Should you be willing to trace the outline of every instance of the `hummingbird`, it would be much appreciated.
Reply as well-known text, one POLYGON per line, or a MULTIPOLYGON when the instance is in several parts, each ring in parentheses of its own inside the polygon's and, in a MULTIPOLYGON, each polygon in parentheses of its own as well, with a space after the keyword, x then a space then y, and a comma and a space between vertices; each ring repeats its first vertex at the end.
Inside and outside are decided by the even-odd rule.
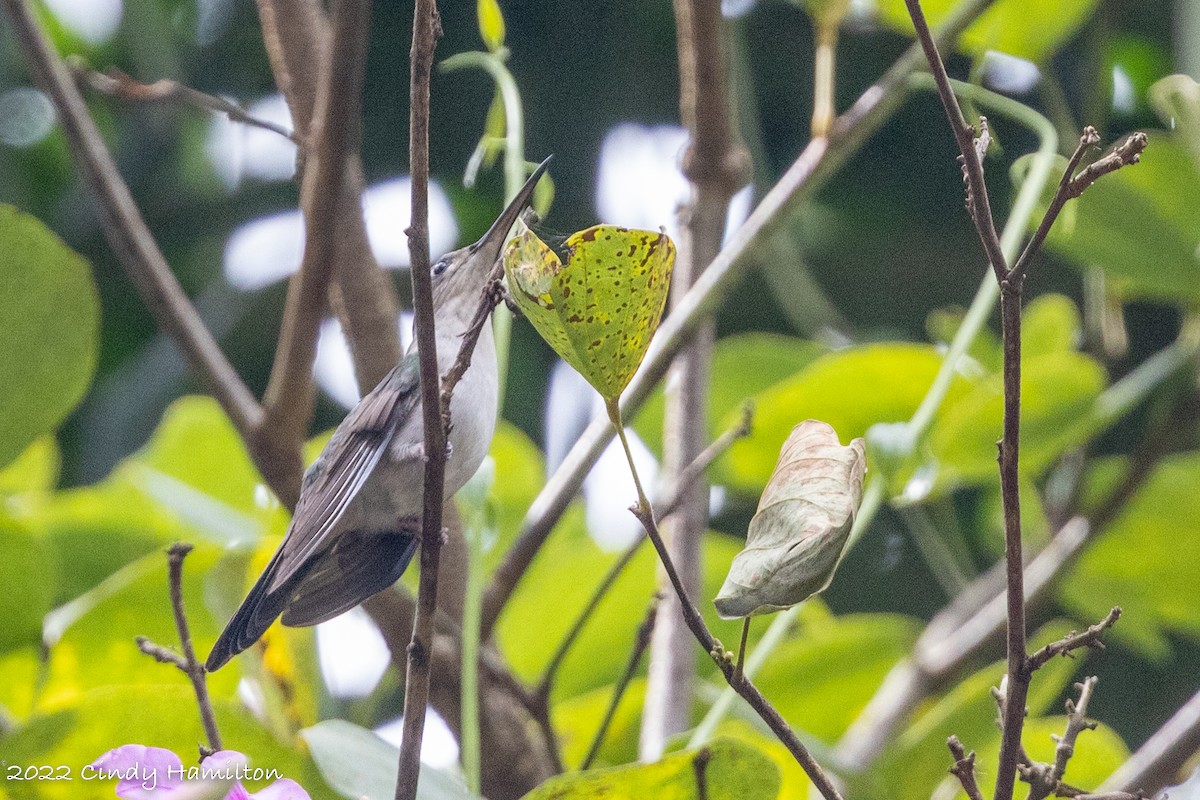
MULTIPOLYGON (((211 673, 256 642, 279 616, 287 626, 308 627, 333 618, 392 585, 401 576, 414 555, 420 538, 425 456, 418 359, 415 340, 402 360, 351 410, 305 475, 292 521, 279 548, 211 650, 205 666, 211 673)), ((549 162, 549 157, 536 170, 480 240, 446 255, 431 265, 431 277, 439 376, 453 365, 503 244, 549 162)), ((492 328, 484 323, 470 365, 453 393, 450 405, 451 421, 443 497, 449 498, 467 482, 481 465, 493 438, 498 408, 498 372, 492 328)))

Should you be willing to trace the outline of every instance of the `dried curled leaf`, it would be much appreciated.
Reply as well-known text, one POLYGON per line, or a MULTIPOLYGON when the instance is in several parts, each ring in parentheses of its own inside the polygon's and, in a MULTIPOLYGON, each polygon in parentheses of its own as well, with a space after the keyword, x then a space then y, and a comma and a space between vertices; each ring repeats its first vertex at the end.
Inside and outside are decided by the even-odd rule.
POLYGON ((504 263, 510 289, 519 308, 554 350, 593 385, 606 400, 613 401, 621 394, 642 360, 663 312, 676 252, 673 242, 665 234, 601 224, 573 234, 566 240, 563 260, 535 234, 520 224, 520 232, 505 246, 504 263))
POLYGON ((864 439, 856 438, 847 446, 842 446, 834 429, 825 422, 806 420, 795 427, 782 447, 777 465, 763 493, 755 516, 749 526, 745 548, 735 557, 728 576, 714 603, 719 614, 726 619, 772 612, 799 603, 828 586, 839 561, 861 500, 865 468, 864 439))

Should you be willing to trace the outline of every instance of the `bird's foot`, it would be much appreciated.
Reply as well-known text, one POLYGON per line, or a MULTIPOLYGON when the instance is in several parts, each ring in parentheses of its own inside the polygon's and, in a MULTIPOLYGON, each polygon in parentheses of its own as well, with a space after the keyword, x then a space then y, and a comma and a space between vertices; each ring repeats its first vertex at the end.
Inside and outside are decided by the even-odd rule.
POLYGON ((524 316, 512 295, 508 290, 502 278, 496 278, 489 285, 489 292, 494 304, 504 303, 510 311, 516 317, 524 316))

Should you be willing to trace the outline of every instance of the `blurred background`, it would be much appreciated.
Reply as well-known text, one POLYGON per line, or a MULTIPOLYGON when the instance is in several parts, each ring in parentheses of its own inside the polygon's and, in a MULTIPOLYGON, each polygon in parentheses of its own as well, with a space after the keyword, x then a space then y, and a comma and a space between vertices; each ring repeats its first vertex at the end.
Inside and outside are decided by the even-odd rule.
MULTIPOLYGON (((822 352, 854 342, 945 342, 984 274, 984 259, 964 208, 953 142, 933 93, 920 91, 789 221, 779 246, 765 254, 717 315, 719 337, 754 331, 804 339, 822 352)), ((553 202, 543 224, 567 233, 601 221, 675 230, 675 208, 688 194, 677 163, 687 136, 679 124, 676 48, 670 2, 503 1, 509 64, 525 108, 526 157, 535 162, 552 153, 553 202)), ((285 137, 178 104, 136 104, 90 94, 89 103, 126 180, 176 274, 241 375, 260 397, 269 374, 289 275, 299 264, 303 238, 295 178, 295 146, 285 137)), ((161 336, 105 242, 89 195, 81 185, 47 99, 33 88, 10 29, 0 25, 0 200, 37 217, 91 263, 98 288, 102 323, 95 380, 58 432, 61 489, 95 484, 147 442, 173 400, 200 391, 174 345, 161 336)), ((1056 4, 1012 3, 1004 47, 971 46, 950 60, 951 72, 1018 99, 1047 116, 1068 153, 1085 123, 1097 126, 1105 143, 1138 129, 1173 129, 1153 102, 1152 85, 1174 72, 1200 77, 1200 2, 1193 0, 1096 0, 1056 4)), ((144 83, 165 77, 239 103, 254 115, 290 128, 287 107, 274 85, 253 4, 228 0, 46 0, 39 15, 58 49, 101 71, 115 65, 144 83)), ((741 134, 754 160, 754 180, 732 203, 730 226, 742 219, 808 142, 812 105, 814 27, 802 8, 782 0, 726 2, 734 95, 741 134)), ((1083 314, 1081 347, 1115 383, 1175 339, 1200 290, 1200 272, 1192 271, 1165 288, 1091 269, 1104 258, 1059 240, 1036 265, 1029 292, 1065 295, 1083 314)), ((407 96, 411 3, 375 3, 364 104, 365 213, 373 249, 407 299, 407 96)), ((462 180, 487 120, 495 86, 482 70, 435 71, 433 83, 431 236, 435 252, 475 240, 502 205, 501 165, 483 168, 471 189, 462 180)), ((1092 708, 1134 748, 1196 689, 1200 650, 1194 622, 1170 630, 1166 651, 1119 643, 1104 656, 1105 683, 1092 708)), ((885 508, 824 597, 835 613, 886 611, 928 618, 947 600, 902 515, 885 508)), ((515 322, 504 417, 545 452, 552 468, 585 422, 566 376, 553 388, 555 356, 526 323, 515 322)), ((912 42, 895 21, 897 4, 855 0, 841 29, 836 62, 836 106, 844 111, 912 42)), ((358 393, 337 323, 324 325, 316 369, 321 387, 312 434, 334 427, 358 393)), ((976 569, 997 553, 994 525, 994 486, 966 482, 938 512, 960 521, 976 569)), ((998 218, 1004 219, 1014 196, 1009 170, 1039 142, 1028 129, 991 114, 996 142, 987 164, 998 218)), ((474 3, 442 3, 438 59, 482 48, 474 3)), ((1142 403, 1086 446, 1090 458, 1127 453, 1143 438, 1153 411, 1142 403)), ((735 488, 714 491, 715 527, 733 541, 743 535, 755 504, 735 488)), ((1196 184, 1183 184, 1178 220, 1198 220, 1196 184)), ((660 451, 657 422, 640 420, 647 460, 660 451)), ((1195 425, 1181 429, 1173 450, 1196 446, 1195 425)), ((618 492, 598 505, 624 508, 618 492)))

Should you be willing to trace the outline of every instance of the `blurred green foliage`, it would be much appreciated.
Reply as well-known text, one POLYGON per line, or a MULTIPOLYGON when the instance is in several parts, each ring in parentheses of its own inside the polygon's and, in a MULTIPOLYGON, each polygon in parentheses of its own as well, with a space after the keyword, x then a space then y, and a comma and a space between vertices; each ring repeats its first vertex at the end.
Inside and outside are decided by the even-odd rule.
MULTIPOLYGON (((214 401, 199 396, 103 242, 94 207, 76 177, 60 130, 32 144, 0 143, 0 273, 0 763, 81 766, 130 741, 191 753, 202 733, 187 678, 137 652, 134 636, 176 645, 162 550, 176 539, 193 542, 183 588, 197 650, 204 653, 283 533, 288 516, 261 483, 242 443, 214 401)), ((1099 618, 1115 603, 1126 609, 1103 658, 1053 661, 1035 677, 1024 744, 1035 757, 1048 758, 1064 697, 1083 666, 1104 676, 1093 709, 1107 724, 1082 736, 1069 773, 1074 784, 1095 786, 1194 689, 1200 663, 1199 539, 1200 442, 1194 410, 1195 346, 1188 333, 1200 294, 1200 119, 1190 78, 1163 79, 1172 58, 1167 0, 1001 1, 965 34, 951 71, 988 80, 988 49, 1036 61, 1038 83, 1018 97, 1049 116, 1069 149, 1086 121, 1111 140, 1137 127, 1152 128, 1143 163, 1103 179, 1066 210, 1033 271, 1024 318, 1023 518, 1030 544, 1041 543, 1068 512, 1098 508, 1148 441, 1166 455, 1068 573, 1050 604, 1036 612, 1038 645, 1099 618), (1146 359, 1178 338, 1189 368, 1155 373, 1146 359), (1118 325, 1129 349, 1107 349, 1098 328, 1118 325), (1133 86, 1129 104, 1113 102, 1116 77, 1133 86)), ((925 434, 898 460, 883 448, 889 424, 908 421, 927 392, 984 265, 962 205, 951 140, 931 96, 916 97, 783 229, 789 247, 771 247, 770 279, 754 273, 720 308, 708 427, 716 436, 753 400, 756 430, 716 465, 709 478, 729 491, 704 541, 704 615, 718 637, 736 641, 738 625, 717 620, 711 604, 788 431, 807 416, 831 422, 843 440, 867 434, 871 473, 898 504, 920 504, 973 576, 998 555, 995 443, 1000 431, 1000 349, 994 329, 978 333, 925 434), (836 308, 836 332, 804 320, 836 308)), ((597 157, 604 134, 617 122, 675 123, 678 99, 669 3, 442 4, 442 57, 484 45, 513 72, 525 107, 525 141, 530 156, 556 153, 553 227, 571 230, 593 225, 597 157)), ((250 294, 233 289, 221 274, 221 251, 238 225, 297 205, 295 184, 248 177, 230 185, 205 155, 212 121, 192 108, 122 105, 92 97, 89 105, 177 275, 253 390, 264 386, 282 307, 282 283, 250 294)), ((809 601, 756 680, 792 726, 822 755, 844 734, 945 598, 901 516, 886 508, 846 560, 825 599, 809 601)), ((387 676, 368 699, 352 703, 332 696, 321 677, 312 632, 274 628, 259 646, 208 680, 226 744, 302 783, 315 798, 389 793, 395 751, 369 730, 398 714, 399 678, 387 676)), ((252 5, 138 0, 109 39, 94 44, 43 8, 41 18, 59 49, 149 80, 166 77, 250 103, 275 91, 252 5)), ((811 24, 798 5, 763 1, 729 23, 742 134, 755 158, 758 197, 795 157, 809 128, 811 24)), ((998 742, 990 693, 1004 666, 977 663, 924 703, 863 773, 846 777, 854 797, 923 798, 948 780, 945 736, 955 732, 990 765, 998 742)), ((499 620, 496 642, 516 677, 534 682, 615 556, 594 543, 579 500, 566 513, 499 620)), ((582 762, 655 585, 655 559, 645 547, 598 608, 556 678, 550 706, 567 768, 582 762)), ((468 242, 489 223, 504 181, 492 166, 507 122, 488 78, 465 71, 434 75, 433 164, 468 242), (459 177, 480 144, 476 190, 460 189, 459 177)), ((482 555, 485 572, 496 569, 546 477, 540 417, 550 351, 517 323, 504 422, 492 445, 497 541, 482 555)), ((657 765, 635 766, 644 669, 621 702, 594 771, 560 777, 534 797, 626 792, 695 798, 693 752, 675 753, 657 765)), ((362 152, 369 181, 394 175, 403 161, 406 106, 380 100, 401 95, 411 4, 375 4, 362 152)), ((709 796, 804 798, 807 783, 789 754, 737 707, 711 744, 709 796)), ((857 18, 843 30, 838 57, 838 106, 843 109, 907 46, 902 3, 886 0, 876 22, 857 18)), ((1012 201, 1002 176, 1034 145, 1025 131, 992 121, 1004 147, 987 161, 997 208, 1012 201)), ((111 798, 111 783, 7 780, 0 797, 111 798)), ((30 84, 9 29, 0 26, 0 94, 30 84)), ((652 451, 660 450, 663 402, 657 393, 633 422, 652 451)), ((721 687, 710 657, 698 651, 697 722, 721 687)), ((313 458, 342 411, 323 397, 306 457, 313 458)), ((430 771, 425 785, 465 798, 457 775, 430 771)), ((927 2, 932 18, 951 4, 927 2)))

